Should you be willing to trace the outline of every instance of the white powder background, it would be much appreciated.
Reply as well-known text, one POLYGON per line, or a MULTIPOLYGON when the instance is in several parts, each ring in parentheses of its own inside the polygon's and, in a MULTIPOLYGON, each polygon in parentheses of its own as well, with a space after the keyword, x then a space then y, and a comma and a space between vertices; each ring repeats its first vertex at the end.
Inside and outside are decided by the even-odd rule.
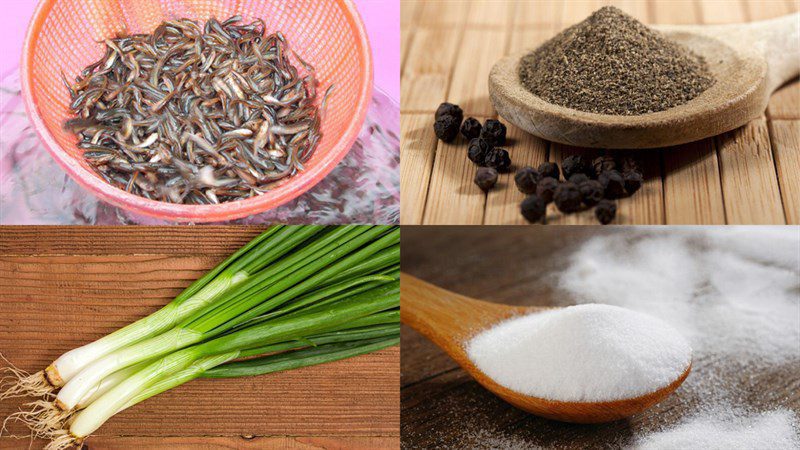
POLYGON ((565 304, 580 302, 612 304, 654 315, 680 330, 689 340, 697 358, 704 361, 703 377, 690 376, 676 395, 692 399, 694 414, 658 432, 635 437, 631 447, 645 449, 800 449, 797 412, 783 408, 767 411, 750 411, 735 378, 752 371, 789 366, 800 376, 800 227, 725 227, 705 228, 683 227, 679 228, 640 231, 627 235, 600 236, 590 239, 571 255, 569 267, 558 276, 554 283, 566 293, 565 304))

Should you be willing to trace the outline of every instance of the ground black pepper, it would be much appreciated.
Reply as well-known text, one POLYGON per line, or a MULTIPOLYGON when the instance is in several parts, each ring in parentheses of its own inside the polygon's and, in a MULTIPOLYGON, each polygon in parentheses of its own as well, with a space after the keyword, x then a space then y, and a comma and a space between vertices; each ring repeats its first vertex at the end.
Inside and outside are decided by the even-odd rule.
POLYGON ((641 173, 636 171, 627 171, 623 176, 624 186, 626 191, 629 195, 633 194, 641 188, 643 183, 643 177, 641 173))
POLYGON ((545 177, 550 177, 558 180, 560 176, 560 169, 556 163, 549 162, 541 163, 537 169, 543 179, 545 177))
POLYGON ((540 178, 540 174, 536 170, 529 166, 526 166, 516 172, 515 177, 515 183, 520 192, 528 195, 536 193, 537 183, 540 178))
POLYGON ((596 180, 588 180, 579 184, 578 186, 581 193, 583 203, 589 207, 595 206, 597 204, 604 198, 604 189, 600 182, 596 180))
POLYGON ((501 148, 494 148, 487 153, 485 159, 485 165, 493 168, 500 172, 509 172, 512 163, 508 151, 501 148))
POLYGON ((614 199, 620 198, 625 195, 624 182, 621 174, 615 170, 611 170, 601 173, 598 179, 604 189, 605 198, 614 199))
POLYGON ((578 186, 571 182, 565 182, 560 184, 555 191, 553 199, 556 206, 559 210, 565 213, 570 213, 578 211, 581 209, 582 201, 582 196, 578 186))
POLYGON ((459 132, 459 127, 460 123, 452 116, 444 115, 434 122, 434 132, 439 139, 445 142, 452 142, 457 136, 459 132))
POLYGON ((546 204, 552 202, 555 192, 559 185, 558 180, 550 177, 545 177, 540 179, 537 185, 536 195, 543 200, 546 204))
POLYGON ((498 121, 493 119, 487 119, 480 132, 480 137, 486 140, 493 145, 496 146, 505 145, 506 137, 507 130, 505 125, 498 121))
POLYGON ((618 115, 637 115, 661 111, 683 104, 695 98, 711 86, 714 82, 703 58, 647 27, 615 7, 606 6, 598 10, 585 20, 564 30, 531 53, 522 58, 518 74, 526 88, 548 102, 587 112, 618 115))
POLYGON ((444 116, 450 116, 455 118, 460 125, 463 119, 463 110, 457 105, 450 103, 444 103, 440 104, 436 111, 435 116, 435 120, 437 120, 444 116))
POLYGON ((598 220, 601 224, 605 225, 613 221, 617 211, 616 203, 610 200, 605 199, 600 201, 595 209, 595 215, 598 220))
POLYGON ((484 166, 487 154, 493 147, 488 143, 484 140, 479 138, 475 138, 470 140, 468 147, 468 158, 474 163, 480 166, 484 166))
POLYGON ((495 169, 486 167, 480 167, 477 171, 474 180, 475 184, 479 186, 485 193, 494 187, 497 181, 498 177, 498 173, 495 169))
POLYGON ((482 128, 480 123, 477 119, 470 117, 465 120, 461 126, 460 130, 462 135, 467 139, 479 138, 481 129, 482 128))
POLYGON ((529 222, 536 223, 542 222, 546 215, 546 201, 535 195, 530 195, 521 202, 520 208, 522 216, 529 222))

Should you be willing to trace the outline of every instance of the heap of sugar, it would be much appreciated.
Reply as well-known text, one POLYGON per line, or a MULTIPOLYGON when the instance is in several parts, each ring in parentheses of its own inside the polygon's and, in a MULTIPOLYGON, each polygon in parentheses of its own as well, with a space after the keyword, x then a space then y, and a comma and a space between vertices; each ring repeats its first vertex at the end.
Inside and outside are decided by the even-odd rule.
POLYGON ((800 227, 717 227, 710 229, 671 229, 667 232, 623 234, 596 237, 583 244, 570 258, 571 264, 559 276, 559 285, 568 295, 561 297, 565 303, 585 302, 610 304, 654 315, 674 326, 688 338, 697 354, 727 356, 743 362, 759 361, 778 364, 800 358, 800 227))
POLYGON ((796 417, 790 410, 782 409, 764 413, 748 414, 738 416, 727 410, 719 409, 698 414, 671 428, 639 438, 632 448, 639 450, 666 450, 696 448, 700 449, 739 450, 763 449, 778 450, 795 450, 800 448, 800 439, 796 425, 796 417))
POLYGON ((516 392, 540 398, 558 401, 577 402, 611 401, 638 397, 668 386, 685 372, 691 361, 691 349, 687 341, 673 327, 651 316, 615 306, 590 304, 558 309, 512 318, 480 333, 469 341, 466 348, 470 360, 483 372, 499 384, 516 392))

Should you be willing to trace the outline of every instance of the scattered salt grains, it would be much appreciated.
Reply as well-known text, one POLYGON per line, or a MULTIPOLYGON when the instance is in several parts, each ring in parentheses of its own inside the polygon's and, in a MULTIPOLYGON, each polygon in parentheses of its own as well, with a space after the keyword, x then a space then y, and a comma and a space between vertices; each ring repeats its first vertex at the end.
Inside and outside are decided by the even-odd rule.
POLYGON ((607 305, 589 304, 536 313, 507 320, 475 336, 467 345, 468 356, 480 370, 501 385, 519 393, 552 400, 586 402, 628 399, 651 393, 672 383, 684 372, 691 362, 691 349, 685 339, 672 327, 653 317, 626 309, 607 305))
POLYGON ((724 409, 716 409, 699 414, 671 428, 639 438, 631 448, 637 450, 668 450, 696 448, 706 450, 748 450, 759 449, 782 450, 795 450, 800 448, 800 438, 797 427, 797 417, 792 411, 783 409, 757 414, 744 414, 738 415, 724 409))
POLYGON ((653 315, 673 325, 687 337, 696 353, 733 356, 738 360, 778 363, 800 359, 800 228, 796 227, 737 227, 731 230, 715 229, 708 231, 699 228, 675 229, 634 240, 630 235, 608 235, 590 239, 570 257, 571 265, 559 275, 558 284, 569 296, 563 300, 569 303, 579 302, 612 304, 653 315))

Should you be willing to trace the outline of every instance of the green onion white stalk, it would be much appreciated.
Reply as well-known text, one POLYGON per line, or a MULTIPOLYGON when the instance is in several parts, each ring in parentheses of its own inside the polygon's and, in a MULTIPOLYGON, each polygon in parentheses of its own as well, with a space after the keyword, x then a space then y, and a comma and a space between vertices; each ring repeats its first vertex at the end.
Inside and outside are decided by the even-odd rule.
POLYGON ((48 448, 61 449, 83 441, 113 415, 152 396, 199 377, 216 378, 258 375, 341 359, 396 345, 399 335, 399 230, 395 227, 344 226, 340 227, 280 226, 270 228, 182 292, 176 299, 155 313, 90 344, 65 353, 40 374, 35 384, 29 376, 11 391, 42 396, 60 388, 56 396, 33 402, 34 408, 17 416, 30 425, 35 435, 53 439, 48 448), (43 380, 49 389, 39 388, 43 380))

